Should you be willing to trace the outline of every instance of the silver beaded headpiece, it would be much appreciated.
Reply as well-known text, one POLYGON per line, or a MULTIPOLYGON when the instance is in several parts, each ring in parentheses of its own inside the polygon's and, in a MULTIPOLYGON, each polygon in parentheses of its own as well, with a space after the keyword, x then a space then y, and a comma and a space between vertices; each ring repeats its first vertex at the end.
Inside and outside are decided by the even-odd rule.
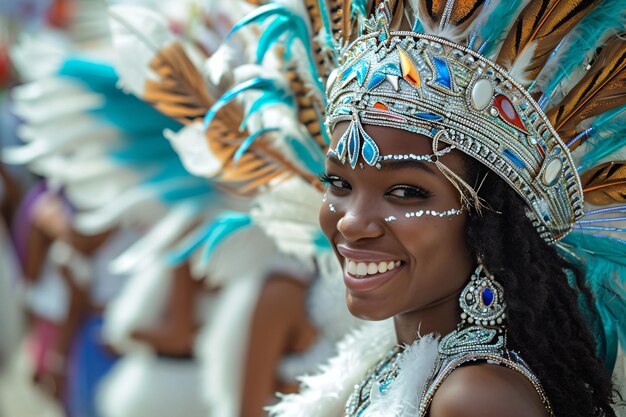
POLYGON ((327 127, 331 132, 339 121, 349 121, 350 125, 333 150, 343 161, 347 161, 354 167, 360 156, 366 164, 375 166, 381 157, 377 144, 363 129, 364 124, 393 127, 424 135, 434 139, 434 148, 439 140, 460 150, 481 162, 499 175, 517 191, 531 209, 530 214, 540 235, 548 242, 555 242, 569 232, 576 220, 583 215, 582 186, 569 151, 537 103, 526 90, 501 67, 475 52, 455 43, 435 36, 406 31, 389 31, 389 14, 383 2, 375 15, 376 30, 359 38, 348 47, 341 66, 331 74, 327 84, 327 127))

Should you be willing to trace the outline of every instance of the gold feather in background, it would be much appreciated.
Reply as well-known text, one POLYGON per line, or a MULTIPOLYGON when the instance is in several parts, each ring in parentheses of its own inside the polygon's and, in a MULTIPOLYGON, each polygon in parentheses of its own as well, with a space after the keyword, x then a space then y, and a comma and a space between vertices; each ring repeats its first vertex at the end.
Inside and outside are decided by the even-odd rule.
POLYGON ((159 81, 147 80, 144 89, 143 99, 149 102, 157 109, 163 113, 185 124, 192 122, 198 118, 203 117, 215 101, 206 88, 203 78, 189 58, 180 43, 175 43, 158 51, 149 66, 160 77, 159 81))
MULTIPOLYGON (((553 108, 546 114, 560 136, 566 141, 576 135, 578 126, 583 120, 596 116, 622 105, 626 104, 626 43, 621 37, 616 36, 604 46, 588 73, 582 79, 562 101, 559 106, 553 108)), ((580 143, 570 148, 575 149, 580 143)))
POLYGON ((496 62, 506 67, 510 67, 515 61, 532 43, 536 41, 536 48, 527 70, 526 75, 528 79, 535 79, 552 52, 559 43, 586 14, 590 12, 599 0, 540 0, 530 2, 528 6, 522 11, 513 25, 504 41, 496 62))
MULTIPOLYGON (((232 102, 220 110, 208 128, 205 135, 209 147, 214 155, 222 164, 222 170, 215 179, 231 190, 241 194, 252 194, 256 189, 278 177, 287 177, 291 175, 299 175, 312 183, 320 182, 316 178, 292 163, 278 151, 264 141, 264 137, 257 138, 237 162, 233 161, 234 154, 249 135, 247 131, 238 131, 243 118, 243 111, 236 102, 232 102)), ((160 76, 160 81, 150 80, 146 82, 143 98, 163 113, 185 124, 189 124, 202 120, 215 101, 209 92, 202 76, 187 55, 181 44, 175 43, 157 52, 149 67, 160 76)))
MULTIPOLYGON (((461 0, 455 2, 450 15, 449 24, 456 27, 461 31, 465 29, 478 14, 485 2, 485 0, 461 0)), ((419 8, 422 12, 422 18, 428 16, 433 22, 437 22, 442 19, 447 0, 419 0, 419 8)), ((406 2, 409 0, 403 0, 406 2)))
POLYGON ((616 203, 622 203, 626 202, 626 161, 616 161, 602 164, 587 171, 581 176, 581 180, 583 187, 585 201, 594 205, 606 205, 616 203))
POLYGON ((326 146, 322 132, 323 127, 320 123, 319 115, 323 109, 323 104, 318 102, 313 94, 311 94, 311 88, 307 86, 298 72, 294 64, 290 64, 285 75, 289 82, 290 88, 296 99, 298 110, 298 116, 299 120, 306 128, 308 132, 315 140, 318 145, 323 148, 326 146))

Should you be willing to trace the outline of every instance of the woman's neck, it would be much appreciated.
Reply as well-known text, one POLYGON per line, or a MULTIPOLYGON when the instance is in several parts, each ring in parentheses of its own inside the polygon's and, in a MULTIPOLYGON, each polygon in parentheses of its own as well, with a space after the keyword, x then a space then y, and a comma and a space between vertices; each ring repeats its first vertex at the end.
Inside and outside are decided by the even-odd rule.
POLYGON ((455 329, 460 321, 461 310, 458 301, 459 291, 432 303, 419 309, 399 314, 394 317, 394 324, 399 345, 400 344, 411 344, 417 339, 418 335, 424 335, 432 333, 437 333, 443 336, 449 333, 455 329))

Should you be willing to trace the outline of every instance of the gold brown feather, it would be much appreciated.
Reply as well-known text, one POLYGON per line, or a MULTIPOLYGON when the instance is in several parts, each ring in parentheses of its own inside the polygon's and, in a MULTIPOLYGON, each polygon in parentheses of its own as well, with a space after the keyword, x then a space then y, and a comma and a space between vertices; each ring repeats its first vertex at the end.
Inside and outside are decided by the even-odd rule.
POLYGON ((583 78, 562 101, 559 105, 550 110, 547 115, 559 135, 566 140, 576 135, 579 124, 584 120, 601 114, 622 105, 626 104, 626 42, 616 35, 602 50, 589 71, 583 78))
POLYGON ((321 114, 320 109, 323 109, 323 104, 318 102, 312 92, 310 87, 306 85, 300 74, 296 70, 295 64, 291 64, 288 69, 285 75, 290 84, 290 89, 293 93, 297 103, 299 120, 306 128, 308 132, 315 140, 318 145, 323 148, 326 144, 322 132, 323 127, 320 123, 319 113, 321 114))
POLYGON ((592 204, 601 206, 616 203, 626 203, 626 161, 615 161, 602 164, 587 171, 581 176, 581 180, 583 187, 585 201, 592 204))
MULTIPOLYGON (((457 27, 459 31, 463 31, 473 20, 477 16, 486 0, 461 0, 454 3, 448 23, 451 26, 457 27)), ((428 18, 433 22, 439 22, 443 17, 444 11, 447 1, 445 0, 419 0, 419 8, 422 14, 422 18, 428 18)))
POLYGON ((158 52, 150 63, 150 68, 160 77, 159 81, 147 80, 144 89, 143 99, 147 101, 164 114, 181 122, 187 124, 204 115, 215 102, 205 85, 203 78, 189 58, 180 43, 176 42, 158 52))
POLYGON ((541 0, 530 2, 528 6, 522 11, 513 25, 504 41, 496 62, 509 68, 521 54, 535 42, 537 47, 527 68, 526 75, 529 79, 535 79, 552 52, 561 41, 585 15, 587 15, 600 0, 541 0))
MULTIPOLYGON (((315 62, 317 73, 325 80, 328 75, 328 70, 329 66, 332 62, 332 58, 329 53, 330 52, 324 50, 318 37, 314 37, 311 41, 313 55, 315 62)), ((311 27, 314 34, 319 34, 323 27, 323 22, 319 5, 318 0, 304 0, 304 3, 311 27)))
MULTIPOLYGON (((314 184, 319 182, 316 178, 292 163, 276 150, 259 138, 253 143, 237 162, 232 161, 234 154, 248 136, 248 131, 239 132, 239 126, 243 119, 243 111, 236 102, 231 102, 220 111, 208 128, 205 136, 210 149, 215 157, 222 162, 222 170, 215 179, 231 190, 241 194, 252 194, 257 188, 279 177, 287 177, 291 175, 299 175, 314 184)), ((189 124, 202 121, 205 115, 215 102, 208 89, 202 76, 187 55, 181 44, 175 43, 157 52, 149 67, 160 77, 160 81, 152 80, 147 81, 144 90, 144 99, 152 104, 156 109, 184 124, 189 124)))

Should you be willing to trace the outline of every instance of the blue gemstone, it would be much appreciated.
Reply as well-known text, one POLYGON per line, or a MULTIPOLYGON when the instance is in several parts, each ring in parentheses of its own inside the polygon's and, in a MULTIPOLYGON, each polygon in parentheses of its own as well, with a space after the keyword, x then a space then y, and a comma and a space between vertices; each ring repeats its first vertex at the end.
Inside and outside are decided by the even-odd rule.
POLYGON ((375 73, 372 77, 368 85, 367 89, 370 90, 372 89, 384 81, 386 78, 385 74, 381 73, 375 73))
POLYGON ((360 86, 362 86, 365 80, 369 67, 369 61, 363 59, 359 61, 358 61, 355 68, 357 75, 357 79, 360 86))
POLYGON ((525 164, 524 163, 514 152, 507 148, 503 149, 503 154, 508 158, 516 165, 521 168, 525 168, 525 164))
POLYGON ((387 75, 402 76, 402 73, 398 65, 399 64, 389 63, 388 63, 376 69, 376 73, 381 73, 387 75))
POLYGON ((482 290, 481 295, 483 303, 486 306, 490 306, 492 303, 494 298, 494 294, 490 288, 487 287, 482 290))
POLYGON ((388 379, 380 384, 379 388, 379 392, 383 394, 387 392, 389 390, 389 386, 393 381, 393 379, 388 379))
POLYGON ((443 119, 443 117, 442 116, 429 113, 416 113, 415 116, 426 120, 437 121, 443 119))
POLYGON ((433 58, 437 71, 437 77, 434 81, 450 89, 451 87, 451 76, 450 71, 447 65, 446 61, 440 58, 435 57, 433 58))

